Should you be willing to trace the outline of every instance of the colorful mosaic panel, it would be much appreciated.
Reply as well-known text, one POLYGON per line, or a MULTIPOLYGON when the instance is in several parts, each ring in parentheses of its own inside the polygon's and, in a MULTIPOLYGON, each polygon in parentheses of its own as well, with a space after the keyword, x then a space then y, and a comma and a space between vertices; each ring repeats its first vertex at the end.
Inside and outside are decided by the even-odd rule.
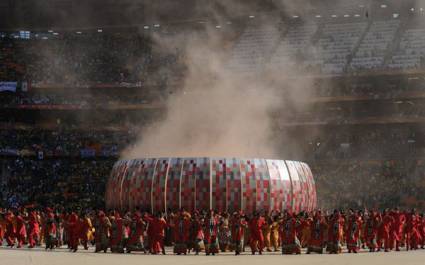
POLYGON ((257 191, 256 196, 256 208, 257 210, 268 211, 270 210, 270 178, 267 166, 266 160, 262 159, 255 159, 254 162, 255 167, 255 171, 256 191, 257 191))
POLYGON ((212 159, 212 169, 211 178, 212 186, 211 184, 212 190, 212 208, 218 212, 222 212, 227 210, 226 197, 227 199, 226 178, 226 165, 224 157, 223 159, 212 159))
POLYGON ((242 209, 241 205, 242 195, 241 190, 242 192, 242 186, 240 170, 240 159, 225 159, 225 163, 226 167, 225 170, 227 183, 226 185, 227 197, 226 202, 227 200, 227 211, 231 213, 236 211, 240 211, 242 209))
POLYGON ((153 208, 153 212, 165 212, 166 208, 165 204, 166 190, 165 191, 166 185, 166 181, 170 159, 167 158, 157 159, 153 181, 152 196, 153 208))
POLYGON ((181 176, 183 169, 183 159, 177 158, 172 158, 170 162, 167 179, 167 184, 166 182, 167 187, 166 192, 166 207, 167 209, 176 210, 180 209, 181 205, 180 204, 180 186, 181 176))
POLYGON ((198 210, 210 210, 210 165, 209 158, 198 158, 196 161, 195 172, 196 184, 195 182, 196 192, 195 208, 198 210))
POLYGON ((196 158, 186 158, 183 165, 183 170, 181 180, 181 188, 180 192, 181 200, 181 206, 185 208, 186 210, 191 212, 195 210, 195 194, 196 196, 195 189, 196 181, 195 177, 196 167, 196 158))
POLYGON ((255 169, 255 165, 252 160, 241 160, 240 167, 241 176, 242 184, 242 202, 243 208, 247 214, 253 213, 256 209, 256 195, 257 193, 256 188, 255 169))

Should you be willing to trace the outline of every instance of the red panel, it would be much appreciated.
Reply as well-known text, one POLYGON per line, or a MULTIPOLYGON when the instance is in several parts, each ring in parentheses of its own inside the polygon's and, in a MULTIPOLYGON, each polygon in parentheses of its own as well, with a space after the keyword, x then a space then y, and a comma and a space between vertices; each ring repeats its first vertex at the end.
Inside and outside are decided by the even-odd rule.
POLYGON ((210 163, 209 158, 198 158, 196 161, 195 173, 196 181, 196 209, 201 210, 210 210, 210 163))
POLYGON ((179 158, 172 158, 171 161, 167 179, 167 192, 166 197, 167 197, 166 201, 167 205, 166 204, 167 209, 177 210, 181 207, 180 204, 180 180, 183 168, 183 160, 179 158))
POLYGON ((195 210, 195 187, 196 183, 195 180, 196 162, 196 158, 188 158, 184 160, 183 168, 183 172, 181 182, 181 201, 182 207, 191 212, 195 210))
POLYGON ((213 199, 212 208, 218 212, 222 212, 227 210, 226 200, 227 196, 226 191, 227 193, 226 184, 226 168, 225 159, 213 159, 211 163, 212 163, 212 197, 213 199))
POLYGON ((153 197, 153 211, 156 212, 166 212, 165 199, 166 194, 165 190, 166 176, 168 169, 169 163, 169 159, 159 159, 156 163, 155 172, 153 180, 152 199, 153 197))

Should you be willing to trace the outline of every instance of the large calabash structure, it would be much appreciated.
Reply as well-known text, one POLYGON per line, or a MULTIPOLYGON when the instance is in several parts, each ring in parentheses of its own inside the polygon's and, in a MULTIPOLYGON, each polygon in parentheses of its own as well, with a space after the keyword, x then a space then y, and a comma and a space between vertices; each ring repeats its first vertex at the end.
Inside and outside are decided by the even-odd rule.
POLYGON ((237 211, 241 210, 247 213, 255 211, 286 210, 296 212, 313 210, 317 205, 315 182, 310 168, 306 163, 294 161, 259 159, 215 158, 148 158, 118 161, 114 166, 106 186, 106 208, 111 209, 131 210, 137 207, 155 212, 184 208, 189 211, 198 210, 237 211))

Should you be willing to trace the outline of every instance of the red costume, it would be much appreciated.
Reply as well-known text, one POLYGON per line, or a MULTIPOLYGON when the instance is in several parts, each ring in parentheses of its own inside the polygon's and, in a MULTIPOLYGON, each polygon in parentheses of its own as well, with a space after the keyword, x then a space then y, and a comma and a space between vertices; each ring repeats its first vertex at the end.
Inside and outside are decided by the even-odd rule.
POLYGON ((266 224, 265 219, 262 217, 257 215, 250 220, 248 224, 250 233, 250 245, 252 253, 253 255, 257 250, 261 256, 264 246, 264 237, 262 231, 263 226, 266 224))
POLYGON ((105 214, 103 211, 99 211, 97 218, 96 218, 94 223, 95 231, 95 239, 96 245, 95 252, 104 251, 106 254, 109 244, 109 240, 111 224, 109 219, 105 214))
POLYGON ((73 212, 67 217, 68 241, 69 239, 68 244, 71 250, 75 252, 77 251, 79 242, 79 218, 77 214, 73 212))
POLYGON ((111 216, 111 230, 110 243, 110 247, 112 252, 120 253, 124 253, 123 246, 123 242, 125 230, 123 220, 120 216, 119 213, 115 213, 113 219, 111 216))
POLYGON ((424 249, 425 247, 425 217, 422 215, 419 220, 419 231, 421 235, 421 244, 420 244, 422 249, 424 249))
POLYGON ((236 214, 236 216, 231 220, 230 225, 232 240, 232 242, 235 248, 235 252, 238 256, 242 250, 243 246, 244 233, 244 229, 247 225, 246 221, 242 219, 241 219, 240 215, 236 214))
POLYGON ((154 218, 148 217, 146 217, 147 222, 149 223, 148 232, 150 247, 150 252, 153 254, 157 254, 161 252, 161 249, 163 254, 165 254, 164 243, 165 231, 164 231, 167 226, 166 222, 162 217, 158 216, 154 218))
POLYGON ((38 221, 36 212, 31 212, 29 216, 28 228, 28 240, 29 248, 34 248, 39 237, 40 231, 40 229, 38 221))
POLYGON ((191 239, 193 242, 193 246, 196 254, 197 254, 201 251, 203 242, 204 242, 203 221, 204 220, 199 219, 199 216, 195 216, 195 218, 192 222, 191 239))
POLYGON ((378 252, 382 247, 382 243, 384 246, 384 248, 386 252, 390 250, 390 232, 392 224, 394 221, 394 217, 390 216, 388 212, 386 212, 382 218, 382 221, 379 228, 378 239, 378 252))
POLYGON ((406 246, 407 250, 412 249, 418 249, 419 242, 420 242, 422 238, 419 231, 419 217, 416 213, 411 213, 407 215, 406 228, 406 246))
POLYGON ((43 230, 46 246, 46 250, 49 249, 53 249, 56 242, 57 229, 55 221, 53 211, 49 208, 47 208, 46 211, 45 221, 44 223, 43 230))
POLYGON ((347 248, 350 254, 352 252, 357 253, 359 249, 359 242, 362 224, 362 222, 360 218, 357 214, 352 214, 349 219, 348 221, 346 233, 346 238, 347 248))
POLYGON ((345 219, 344 221, 344 219, 339 212, 335 212, 332 218, 329 223, 328 234, 328 249, 329 253, 333 253, 336 254, 341 253, 342 249, 342 245, 345 219))
POLYGON ((127 251, 128 253, 132 251, 141 251, 145 252, 144 245, 144 238, 145 224, 141 217, 140 213, 135 213, 133 217, 133 219, 130 225, 130 228, 129 239, 127 243, 127 251))
MULTIPOLYGON (((1 247, 4 239, 4 233, 3 224, 1 222, 4 220, 0 219, 0 245, 1 247)), ((1 210, 0 208, 0 212, 1 214, 1 210)), ((0 217, 1 219, 1 215, 0 217)))
POLYGON ((321 215, 321 212, 317 212, 314 217, 313 220, 310 225, 310 237, 307 250, 307 254, 314 252, 322 254, 324 245, 325 237, 326 224, 324 220, 321 215))
POLYGON ((394 221, 391 226, 390 229, 390 248, 392 249, 395 247, 398 252, 399 250, 399 246, 403 236, 403 228, 405 221, 405 215, 397 211, 395 211, 391 213, 391 215, 394 219, 394 221))
POLYGON ((190 218, 188 215, 187 217, 185 213, 180 213, 176 218, 172 225, 173 230, 174 244, 174 253, 179 254, 177 255, 183 254, 187 254, 190 236, 190 232, 191 224, 189 217, 190 218))
POLYGON ((300 242, 298 238, 298 227, 299 225, 297 221, 293 216, 289 214, 288 216, 283 222, 280 227, 279 232, 281 238, 282 250, 282 254, 301 254, 301 246, 300 242))
POLYGON ((12 247, 14 245, 16 232, 15 229, 15 227, 13 223, 13 214, 10 212, 8 212, 5 217, 6 227, 4 236, 7 242, 8 246, 12 247))
POLYGON ((204 222, 203 226, 204 242, 206 254, 207 255, 211 254, 214 255, 219 252, 218 241, 218 220, 214 213, 211 213, 208 218, 205 219, 204 222))
POLYGON ((379 217, 375 212, 371 212, 370 215, 366 221, 364 233, 364 237, 367 245, 370 250, 370 252, 374 252, 377 248, 378 246, 377 242, 377 238, 379 227, 380 220, 379 217))
POLYGON ((16 218, 16 231, 17 247, 20 249, 25 242, 25 241, 27 234, 25 222, 23 218, 19 213, 16 218))

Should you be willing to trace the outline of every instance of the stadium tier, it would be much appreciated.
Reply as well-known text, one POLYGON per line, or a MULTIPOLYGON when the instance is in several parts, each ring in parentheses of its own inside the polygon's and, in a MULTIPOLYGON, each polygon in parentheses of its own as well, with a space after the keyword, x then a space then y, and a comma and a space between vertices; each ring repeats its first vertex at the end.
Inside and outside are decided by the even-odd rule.
POLYGON ((75 204, 90 200, 100 204, 105 202, 97 194, 103 189, 113 165, 125 151, 144 137, 144 129, 167 117, 169 99, 181 94, 190 94, 185 78, 191 73, 187 66, 192 51, 184 45, 206 39, 213 31, 214 48, 224 53, 225 62, 217 68, 231 75, 254 79, 274 73, 272 85, 282 92, 282 106, 270 111, 272 136, 282 156, 309 163, 315 178, 318 191, 318 205, 325 208, 338 207, 382 207, 397 204, 404 206, 425 208, 423 169, 425 154, 425 78, 425 18, 418 10, 394 13, 398 10, 367 12, 365 7, 350 4, 336 12, 330 6, 326 13, 281 14, 263 23, 268 16, 252 15, 245 18, 207 23, 200 21, 88 28, 54 28, 0 31, 0 167, 1 205, 57 204, 64 201, 75 204), (60 192, 52 191, 44 193, 41 200, 36 194, 48 186, 59 187, 60 192), (291 90, 290 84, 308 83, 291 90), (365 185, 367 179, 375 184, 365 185), (334 190, 344 191, 336 195, 334 190))

